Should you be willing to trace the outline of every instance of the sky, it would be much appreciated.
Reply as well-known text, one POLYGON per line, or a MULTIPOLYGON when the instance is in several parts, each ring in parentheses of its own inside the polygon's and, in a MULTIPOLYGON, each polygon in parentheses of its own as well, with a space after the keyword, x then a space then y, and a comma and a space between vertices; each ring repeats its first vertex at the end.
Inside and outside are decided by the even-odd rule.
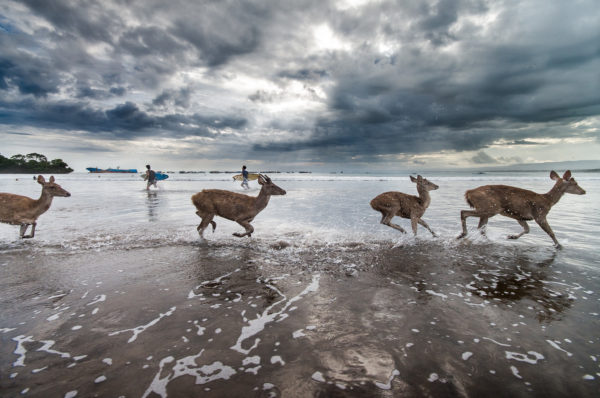
POLYGON ((251 170, 397 170, 411 168, 482 167, 541 162, 600 159, 600 8, 597 0, 441 0, 437 1, 299 0, 198 1, 164 0, 3 0, 0 6, 0 155, 39 152, 52 159, 60 157, 79 172, 86 167, 142 168, 149 162, 155 169, 196 170, 237 170, 244 163, 251 170))

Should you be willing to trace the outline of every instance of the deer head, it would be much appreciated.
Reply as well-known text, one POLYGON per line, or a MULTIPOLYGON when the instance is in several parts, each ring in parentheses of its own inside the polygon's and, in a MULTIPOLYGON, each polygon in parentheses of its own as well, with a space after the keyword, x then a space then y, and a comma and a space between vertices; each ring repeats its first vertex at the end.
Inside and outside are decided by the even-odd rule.
POLYGON ((286 191, 274 184, 268 176, 260 174, 258 179, 258 183, 262 186, 261 191, 264 191, 266 194, 271 195, 285 195, 286 191))
POLYGON ((410 176, 410 178, 412 182, 417 184, 418 187, 422 187, 423 188, 427 191, 436 190, 440 187, 439 186, 422 177, 421 175, 418 175, 417 178, 410 176))
POLYGON ((554 171, 551 171, 550 176, 552 180, 556 181, 556 185, 559 187, 562 192, 579 195, 583 195, 586 194, 586 191, 580 187, 576 181, 571 175, 570 170, 567 170, 564 174, 562 178, 554 171))
POLYGON ((47 183, 43 176, 39 175, 36 181, 43 186, 43 191, 53 197, 57 196, 60 197, 69 197, 72 195, 68 191, 64 190, 60 185, 55 183, 55 179, 52 175, 47 183))

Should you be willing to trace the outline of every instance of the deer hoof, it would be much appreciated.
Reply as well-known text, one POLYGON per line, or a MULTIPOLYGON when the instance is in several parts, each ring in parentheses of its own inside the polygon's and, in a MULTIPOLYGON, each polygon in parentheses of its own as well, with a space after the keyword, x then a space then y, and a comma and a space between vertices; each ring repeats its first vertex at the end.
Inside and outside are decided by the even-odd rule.
POLYGON ((466 233, 462 233, 455 239, 460 239, 464 238, 467 234, 466 233))
POLYGON ((233 233, 233 236, 240 237, 240 238, 246 235, 244 234, 239 233, 235 232, 237 233, 233 233))
POLYGON ((512 240, 517 239, 520 237, 517 235, 509 235, 508 234, 507 239, 514 239, 512 240))

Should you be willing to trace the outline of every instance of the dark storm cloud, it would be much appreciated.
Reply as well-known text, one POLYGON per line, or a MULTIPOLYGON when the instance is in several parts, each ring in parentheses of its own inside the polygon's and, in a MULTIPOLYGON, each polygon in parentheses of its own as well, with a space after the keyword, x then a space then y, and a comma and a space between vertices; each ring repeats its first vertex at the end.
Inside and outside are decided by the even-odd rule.
POLYGON ((86 86, 81 86, 77 88, 75 95, 76 98, 85 99, 95 99, 99 100, 122 96, 126 93, 126 89, 123 87, 113 87, 108 90, 100 89, 95 88, 86 86))
POLYGON ((163 91, 160 95, 153 99, 152 104, 156 106, 160 106, 173 105, 179 107, 188 108, 190 105, 192 90, 189 88, 185 88, 178 90, 167 90, 163 91))
POLYGON ((540 145, 541 143, 533 141, 522 139, 518 140, 506 143, 505 145, 540 145))
POLYGON ((140 27, 128 30, 119 38, 119 45, 123 52, 136 56, 142 56, 157 55, 162 56, 176 54, 185 50, 185 46, 180 43, 170 34, 162 29, 155 27, 140 27))
POLYGON ((7 134, 14 135, 18 135, 29 136, 33 135, 31 133, 19 132, 7 132, 7 134))
POLYGON ((253 94, 252 94, 247 98, 253 102, 265 103, 269 103, 274 102, 277 96, 264 90, 258 90, 253 94))
POLYGON ((96 109, 81 103, 46 103, 27 100, 17 103, 8 103, 0 101, 0 124, 19 125, 70 130, 79 130, 89 132, 101 136, 123 139, 148 136, 165 136, 173 137, 196 136, 216 136, 218 130, 226 128, 240 129, 246 124, 246 119, 233 117, 207 117, 196 114, 192 115, 172 114, 161 116, 153 116, 139 109, 137 105, 131 102, 127 102, 106 110, 96 109))
POLYGON ((22 0, 22 3, 26 5, 36 14, 44 18, 53 25, 56 30, 76 35, 85 39, 97 41, 112 42, 113 38, 111 34, 122 21, 118 13, 103 6, 103 0, 93 1, 74 2, 69 0, 55 0, 51 1, 39 0, 22 0))
POLYGON ((201 60, 209 66, 214 67, 221 65, 229 61, 232 57, 250 53, 256 50, 262 39, 260 28, 269 16, 269 8, 261 3, 224 1, 217 3, 208 3, 190 13, 183 12, 175 19, 171 33, 175 36, 191 44, 199 51, 201 60))
POLYGON ((322 69, 316 69, 303 68, 295 70, 283 70, 278 73, 278 77, 289 79, 298 80, 318 80, 323 78, 327 76, 328 72, 322 69))
POLYGON ((53 69, 49 69, 44 61, 31 56, 23 55, 11 57, 6 54, 0 54, 0 90, 6 90, 13 86, 17 88, 21 94, 30 94, 40 98, 52 93, 58 93, 62 83, 60 76, 53 69))
POLYGON ((355 123, 351 124, 322 124, 316 128, 310 139, 293 141, 255 144, 254 149, 261 152, 292 152, 302 150, 326 151, 328 159, 342 161, 347 158, 360 154, 374 161, 377 155, 384 155, 400 153, 413 154, 446 150, 450 149, 459 151, 470 150, 475 150, 486 147, 496 140, 495 135, 479 131, 466 131, 460 132, 434 129, 425 131, 417 127, 409 127, 398 121, 398 123, 392 123, 368 125, 355 123))
POLYGON ((443 45, 449 41, 456 40, 449 31, 449 28, 458 20, 459 2, 458 0, 450 0, 428 4, 424 1, 422 4, 424 15, 419 25, 424 32, 426 32, 425 36, 433 43, 436 45, 443 45))
POLYGON ((263 1, 116 1, 27 0, 7 3, 17 16, 26 4, 33 18, 0 17, 0 124, 92 132, 100 137, 115 137, 212 135, 224 128, 247 138, 248 148, 264 158, 297 152, 316 161, 343 160, 359 157, 376 161, 379 155, 450 151, 480 151, 492 145, 533 145, 541 139, 595 134, 567 128, 571 123, 600 116, 600 34, 597 27, 598 9, 593 0, 574 3, 525 1, 443 0, 432 2, 381 1, 340 9, 335 1, 301 0, 293 2, 263 1), (342 45, 317 48, 313 29, 325 25, 342 45), (240 76, 267 83, 240 94, 226 85, 240 76), (273 113, 269 108, 292 97, 298 102, 311 101, 310 110, 298 109, 273 113), (303 96, 286 91, 291 85, 303 87, 303 96), (277 132, 272 140, 264 139, 270 129, 277 132), (256 129, 260 142, 251 134, 256 129))
MULTIPOLYGON (((411 62, 402 61, 401 56, 390 56, 384 65, 378 58, 371 68, 345 69, 333 77, 334 84, 329 93, 329 108, 334 114, 319 120, 309 139, 257 144, 254 149, 261 152, 303 150, 327 147, 330 154, 338 154, 342 157, 352 153, 366 155, 431 152, 446 150, 464 151, 481 149, 500 141, 512 142, 517 145, 534 143, 536 138, 568 137, 573 135, 569 123, 600 115, 600 89, 598 75, 594 70, 600 67, 600 36, 591 31, 584 35, 576 35, 568 45, 553 42, 549 37, 529 37, 530 44, 499 45, 492 42, 471 49, 465 48, 462 58, 450 59, 434 51, 428 64, 404 54, 411 62), (404 81, 406 75, 415 79, 407 85, 404 81), (412 62, 416 62, 421 69, 416 71, 412 62), (598 40, 589 41, 590 34, 598 40), (561 123, 562 128, 550 127, 561 123)), ((446 20, 455 20, 451 11, 446 20)), ((439 27, 445 26, 442 20, 439 27)))

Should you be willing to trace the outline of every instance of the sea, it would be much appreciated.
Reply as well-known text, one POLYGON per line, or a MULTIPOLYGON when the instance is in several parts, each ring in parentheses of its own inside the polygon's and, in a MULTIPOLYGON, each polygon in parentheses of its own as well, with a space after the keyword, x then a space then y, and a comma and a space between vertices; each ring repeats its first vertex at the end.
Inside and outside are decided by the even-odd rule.
MULTIPOLYGON (((216 217, 217 229, 207 228, 201 241, 196 228, 200 222, 190 196, 204 189, 221 189, 256 196, 261 188, 255 180, 245 191, 230 173, 173 173, 148 191, 139 174, 109 174, 73 173, 54 177, 72 196, 55 198, 50 209, 39 218, 34 239, 18 239, 19 227, 0 223, 0 396, 241 396, 377 396, 598 396, 600 389, 600 172, 572 171, 586 195, 565 195, 552 209, 547 219, 563 249, 555 248, 550 237, 531 221, 531 232, 514 241, 506 237, 522 230, 516 221, 500 216, 490 218, 485 237, 476 230, 476 218, 468 218, 469 235, 460 241, 460 211, 469 209, 464 198, 465 191, 482 185, 504 184, 546 193, 554 185, 548 171, 513 172, 434 171, 421 173, 440 188, 430 192, 432 202, 423 217, 437 236, 420 226, 414 237, 407 219, 394 218, 408 233, 379 224, 381 216, 368 203, 381 192, 396 191, 418 195, 408 173, 273 173, 268 176, 288 194, 274 197, 252 223, 255 231, 249 239, 232 236, 244 229, 234 222, 216 217)), ((41 188, 32 175, 1 174, 0 191, 38 198, 41 188)))
MULTIPOLYGON (((191 202, 191 195, 204 189, 222 189, 256 196, 261 188, 256 181, 250 183, 251 189, 246 191, 228 173, 169 174, 169 179, 158 183, 158 188, 146 191, 144 182, 138 174, 107 174, 74 173, 55 176, 58 183, 73 195, 68 198, 55 198, 49 211, 40 217, 36 231, 35 249, 71 251, 105 248, 126 248, 168 246, 175 244, 198 244, 196 228, 200 221, 191 202)), ((413 234, 401 235, 395 230, 379 224, 380 214, 369 207, 370 200, 382 192, 397 191, 417 195, 416 186, 407 175, 379 174, 346 174, 279 173, 270 175, 274 183, 287 191, 287 196, 272 196, 268 207, 255 217, 253 243, 259 245, 284 240, 295 246, 363 244, 390 242, 414 244, 413 234)), ((554 185, 547 172, 502 173, 439 172, 423 175, 440 187, 431 193, 431 203, 423 218, 440 237, 434 239, 427 231, 419 227, 417 240, 432 240, 450 245, 456 244, 454 238, 461 232, 460 211, 468 208, 463 192, 481 185, 502 184, 517 186, 539 192, 547 192, 554 185)), ((560 242, 572 250, 594 253, 598 246, 599 208, 598 191, 600 173, 573 173, 587 193, 584 197, 566 194, 551 211, 548 219, 560 242)), ((513 220, 498 216, 489 221, 487 240, 502 245, 541 245, 551 242, 545 233, 531 221, 531 233, 516 241, 505 242, 505 235, 520 232, 521 227, 513 220)), ((0 176, 0 192, 9 192, 37 198, 41 188, 31 176, 4 174, 0 176)), ((208 228, 205 238, 209 241, 240 243, 231 233, 244 231, 237 223, 217 218, 218 227, 213 235, 208 228)), ((18 239, 18 228, 0 223, 0 248, 6 250, 31 244, 18 239)), ((468 221, 469 228, 475 229, 478 220, 471 217, 468 221)), ((410 223, 404 220, 398 223, 410 232, 410 223)), ((480 241, 474 233, 472 239, 480 241)))

